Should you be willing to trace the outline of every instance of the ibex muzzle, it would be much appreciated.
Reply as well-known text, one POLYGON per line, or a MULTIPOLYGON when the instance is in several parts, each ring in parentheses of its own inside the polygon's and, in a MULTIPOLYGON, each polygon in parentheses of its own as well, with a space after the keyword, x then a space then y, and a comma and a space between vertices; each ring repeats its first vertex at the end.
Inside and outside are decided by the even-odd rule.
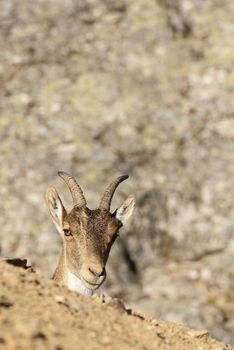
POLYGON ((111 201, 115 191, 119 184, 129 177, 125 175, 119 177, 107 187, 102 197, 98 208, 94 210, 90 210, 86 205, 86 201, 83 193, 80 187, 74 178, 68 174, 60 171, 58 174, 66 183, 71 193, 73 200, 73 208, 68 214, 56 190, 52 187, 47 190, 46 197, 48 207, 54 223, 63 240, 63 244, 58 263, 54 274, 53 279, 64 284, 69 288, 83 294, 90 295, 104 282, 106 276, 105 267, 111 247, 118 235, 119 229, 131 215, 135 204, 133 196, 128 197, 119 208, 112 213, 110 211, 111 201))

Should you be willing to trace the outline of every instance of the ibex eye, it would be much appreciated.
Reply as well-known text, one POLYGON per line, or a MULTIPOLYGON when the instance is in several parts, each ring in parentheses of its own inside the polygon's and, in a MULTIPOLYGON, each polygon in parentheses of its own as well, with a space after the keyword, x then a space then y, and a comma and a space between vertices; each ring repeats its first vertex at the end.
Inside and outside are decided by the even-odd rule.
POLYGON ((69 229, 63 229, 65 236, 71 236, 71 233, 69 229))

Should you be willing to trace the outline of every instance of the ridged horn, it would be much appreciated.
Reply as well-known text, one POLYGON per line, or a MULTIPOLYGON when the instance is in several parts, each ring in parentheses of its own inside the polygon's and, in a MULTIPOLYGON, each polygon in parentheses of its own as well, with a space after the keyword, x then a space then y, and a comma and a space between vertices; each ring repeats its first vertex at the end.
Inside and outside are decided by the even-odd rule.
POLYGON ((82 190, 74 178, 75 177, 73 177, 66 173, 61 171, 59 171, 58 174, 64 181, 67 185, 71 193, 73 200, 73 205, 75 206, 82 207, 86 206, 86 201, 82 190))
POLYGON ((130 176, 126 175, 123 175, 121 176, 120 176, 113 182, 107 187, 100 201, 99 208, 100 209, 110 210, 111 202, 111 201, 116 189, 121 182, 125 180, 130 176))

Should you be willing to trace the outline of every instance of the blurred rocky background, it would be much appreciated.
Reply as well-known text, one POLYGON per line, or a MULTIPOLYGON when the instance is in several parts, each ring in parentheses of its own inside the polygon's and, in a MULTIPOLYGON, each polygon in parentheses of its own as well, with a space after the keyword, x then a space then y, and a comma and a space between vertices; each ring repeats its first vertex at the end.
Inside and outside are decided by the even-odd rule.
POLYGON ((58 169, 70 172, 77 178, 85 193, 91 208, 96 206, 102 191, 112 179, 123 173, 129 173, 130 179, 119 187, 113 202, 113 210, 130 192, 136 196, 137 204, 133 218, 112 250, 108 267, 108 278, 103 290, 108 295, 121 297, 135 308, 158 318, 179 322, 198 329, 207 329, 214 337, 234 344, 234 98, 234 2, 230 0, 101 0, 44 0, 36 1, 0 0, 0 165, 1 230, 0 235, 1 257, 27 257, 39 273, 49 276, 54 268, 61 243, 48 214, 44 199, 45 190, 50 184, 55 186, 70 208, 71 202, 68 190, 56 174, 58 169))

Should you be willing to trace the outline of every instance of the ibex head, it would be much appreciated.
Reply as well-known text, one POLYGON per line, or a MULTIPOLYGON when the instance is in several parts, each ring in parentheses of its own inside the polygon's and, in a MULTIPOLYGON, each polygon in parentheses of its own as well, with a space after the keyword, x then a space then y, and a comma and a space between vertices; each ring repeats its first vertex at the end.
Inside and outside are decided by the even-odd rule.
POLYGON ((58 174, 66 183, 71 193, 73 200, 73 208, 68 214, 56 190, 52 187, 47 190, 46 197, 48 207, 53 221, 63 240, 63 262, 70 273, 71 273, 81 280, 85 287, 91 290, 97 289, 103 282, 106 276, 105 267, 111 247, 118 235, 119 228, 126 222, 126 220, 131 216, 135 202, 133 197, 128 197, 112 214, 110 211, 111 201, 117 186, 129 177, 125 175, 119 177, 107 187, 100 201, 99 207, 94 210, 90 210, 86 205, 86 201, 83 193, 80 187, 74 178, 68 174, 60 171, 58 174))

